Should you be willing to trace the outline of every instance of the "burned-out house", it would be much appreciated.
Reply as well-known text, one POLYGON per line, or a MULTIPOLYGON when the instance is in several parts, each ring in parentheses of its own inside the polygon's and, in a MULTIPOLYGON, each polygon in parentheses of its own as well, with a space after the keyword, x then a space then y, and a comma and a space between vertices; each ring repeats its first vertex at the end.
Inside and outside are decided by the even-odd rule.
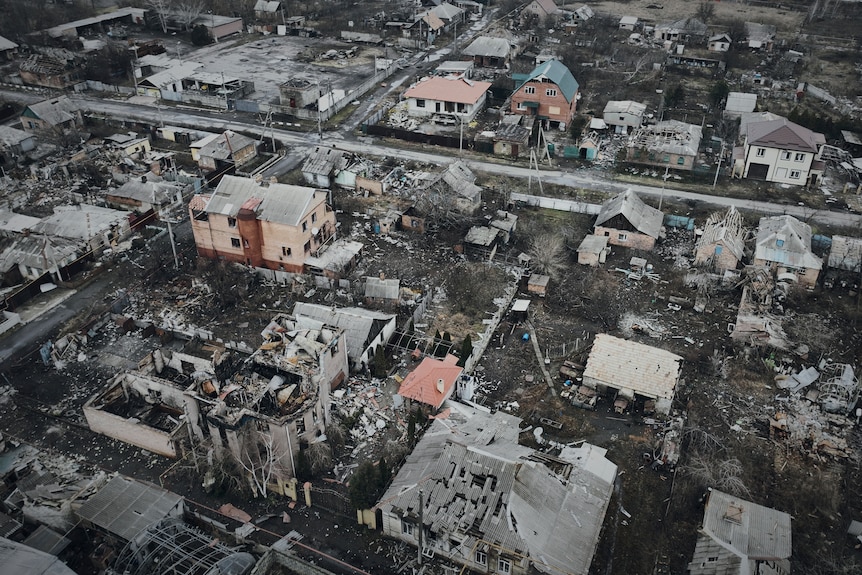
POLYGON ((811 250, 811 229, 809 225, 789 215, 761 217, 757 233, 755 250, 753 258, 754 265, 768 267, 779 281, 785 279, 797 282, 800 286, 811 288, 815 286, 823 263, 811 250))
POLYGON ((694 169, 703 131, 699 125, 690 124, 674 120, 666 120, 655 124, 650 124, 636 129, 628 142, 626 150, 626 161, 631 163, 662 167, 669 169, 690 171, 694 169))
POLYGON ((649 251, 653 249, 662 232, 663 213, 657 209, 647 205, 631 190, 628 190, 603 203, 594 226, 594 235, 607 236, 609 244, 649 251))
POLYGON ((745 238, 742 216, 732 205, 725 213, 717 212, 710 215, 707 220, 702 233, 695 243, 695 264, 709 267, 720 273, 735 269, 744 256, 745 238))
POLYGON ((603 394, 616 392, 616 397, 642 404, 646 412, 653 411, 666 415, 670 412, 676 388, 680 378, 682 363, 682 357, 662 349, 604 334, 597 334, 583 374, 583 384, 603 394))
POLYGON ((792 550, 791 537, 791 515, 763 506, 711 488, 704 511, 704 517, 692 559, 688 566, 688 572, 692 575, 746 575, 751 574, 774 575, 789 575, 792 550))
POLYGON ((89 425, 94 431, 169 457, 180 457, 188 450, 211 449, 217 459, 231 458, 243 469, 252 489, 259 494, 268 489, 284 494, 288 491, 288 480, 296 474, 296 458, 302 448, 319 441, 329 420, 330 391, 346 379, 349 370, 343 330, 316 322, 310 326, 291 316, 277 315, 263 331, 264 343, 250 357, 227 349, 221 344, 193 340, 180 349, 165 347, 150 353, 140 363, 141 369, 120 374, 85 404, 84 413, 89 425))
POLYGON ((446 423, 436 419, 407 459, 378 505, 384 534, 421 548, 425 557, 438 557, 455 562, 477 572, 519 575, 537 571, 544 573, 587 573, 592 562, 616 474, 616 466, 605 458, 606 450, 586 443, 576 448, 567 447, 556 457, 518 445, 519 418, 499 412, 492 415, 479 412, 466 413, 454 408, 446 423))
POLYGON ((862 270, 862 238, 856 238, 839 235, 833 236, 827 263, 827 283, 834 285, 836 276, 839 282, 849 283, 853 285, 858 284, 862 270))

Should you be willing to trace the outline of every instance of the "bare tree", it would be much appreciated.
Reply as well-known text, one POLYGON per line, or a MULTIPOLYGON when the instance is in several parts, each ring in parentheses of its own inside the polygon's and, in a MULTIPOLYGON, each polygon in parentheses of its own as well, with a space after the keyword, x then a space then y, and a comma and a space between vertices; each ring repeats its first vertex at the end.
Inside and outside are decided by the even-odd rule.
POLYGON ((682 468, 682 472, 696 481, 707 487, 713 487, 736 496, 750 498, 751 494, 741 477, 744 471, 742 463, 736 458, 719 460, 711 454, 697 453, 692 455, 688 464, 682 468))
POLYGON ((531 257, 531 263, 535 270, 547 276, 556 281, 568 266, 564 237, 559 233, 545 233, 532 238, 529 249, 529 254, 531 257))
POLYGON ((185 30, 191 29, 194 22, 203 12, 205 4, 203 0, 193 0, 181 2, 177 5, 177 12, 179 17, 180 23, 185 30))
POLYGON ((271 433, 257 429, 257 422, 251 422, 244 427, 239 434, 239 444, 240 453, 234 455, 237 462, 246 473, 247 479, 255 497, 266 497, 268 493, 268 486, 287 455, 277 448, 271 433))
POLYGON ((696 18, 704 23, 708 24, 710 20, 712 20, 715 14, 715 8, 714 4, 710 1, 702 1, 698 6, 695 15, 696 18))
POLYGON ((162 28, 163 33, 167 33, 167 22, 168 16, 171 10, 172 4, 171 0, 147 0, 147 6, 151 8, 159 19, 159 22, 162 28))

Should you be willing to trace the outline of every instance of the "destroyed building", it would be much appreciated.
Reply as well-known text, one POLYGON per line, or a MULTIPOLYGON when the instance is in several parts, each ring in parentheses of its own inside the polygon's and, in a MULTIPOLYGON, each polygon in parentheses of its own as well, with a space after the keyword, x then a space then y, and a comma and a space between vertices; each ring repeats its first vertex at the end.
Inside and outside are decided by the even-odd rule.
POLYGON ((313 321, 343 329, 345 334, 347 353, 352 371, 358 371, 369 365, 378 347, 387 344, 395 331, 397 316, 366 309, 354 307, 339 308, 304 302, 296 302, 293 312, 298 321, 303 324, 313 321))
POLYGON ((754 265, 768 267, 775 275, 776 279, 797 282, 801 287, 812 288, 816 285, 823 262, 818 256, 814 255, 811 249, 811 227, 790 215, 761 217, 757 233, 755 250, 753 258, 754 265))
POLYGON ((61 48, 49 48, 39 47, 37 53, 32 54, 20 65, 19 72, 22 81, 26 84, 62 90, 68 88, 84 79, 84 59, 79 55, 61 48))
POLYGON ((476 176, 463 160, 457 160, 447 166, 445 170, 437 174, 428 181, 423 188, 416 191, 416 207, 420 212, 444 218, 449 214, 474 215, 481 205, 482 198, 481 194, 482 188, 475 184, 476 176))
POLYGON ((518 444, 519 418, 499 412, 492 415, 481 412, 462 414, 455 409, 445 423, 436 419, 409 456, 378 505, 384 534, 421 548, 424 557, 442 557, 476 571, 523 575, 535 569, 543 573, 588 573, 613 488, 617 467, 605 458, 605 450, 589 444, 563 449, 558 456, 537 452, 518 444))
POLYGON ((785 350, 789 349, 791 344, 782 324, 780 303, 776 301, 776 294, 784 294, 776 291, 776 282, 770 270, 763 266, 747 266, 740 284, 743 288, 735 323, 727 327, 732 339, 753 346, 765 346, 785 350))
POLYGON ((334 211, 326 204, 327 192, 305 187, 274 183, 267 186, 250 179, 224 175, 213 194, 198 194, 192 197, 189 206, 192 227, 198 252, 201 256, 243 263, 251 266, 297 273, 303 272, 306 259, 319 253, 326 244, 334 239, 336 223, 334 211))
POLYGON ((702 136, 702 128, 697 125, 689 124, 674 120, 668 120, 644 126, 635 130, 628 142, 626 152, 626 162, 689 171, 694 169, 702 136))
POLYGON ((277 315, 262 332, 265 342, 250 356, 244 357, 238 352, 225 350, 224 345, 193 340, 179 349, 163 347, 147 355, 140 363, 140 369, 120 374, 85 404, 84 413, 90 427, 95 431, 169 457, 178 457, 188 449, 195 451, 212 449, 218 459, 231 455, 245 471, 253 490, 272 489, 284 495, 289 478, 295 477, 295 460, 301 449, 320 440, 329 421, 330 391, 347 378, 348 365, 344 330, 283 315, 277 315))
POLYGON ((687 567, 690 575, 746 575, 751 574, 790 575, 791 539, 791 516, 786 513, 762 506, 714 489, 710 489, 704 513, 703 525, 700 531, 692 560, 687 567))
POLYGON ((596 334, 594 342, 583 375, 583 384, 594 389, 603 394, 615 392, 617 398, 622 398, 630 402, 642 404, 644 412, 654 411, 666 416, 670 413, 677 385, 679 383, 682 364, 682 357, 661 349, 632 341, 622 339, 606 334, 596 334))
POLYGON ((662 232, 663 215, 661 211, 647 205, 631 190, 628 190, 603 203, 594 225, 594 235, 609 237, 608 241, 611 245, 615 245, 649 251, 653 249, 662 232))
POLYGON ((316 146, 310 153, 303 164, 301 170, 306 183, 313 186, 321 188, 329 188, 332 184, 338 174, 347 164, 347 158, 343 152, 334 148, 326 146, 316 146))
POLYGON ((710 215, 707 220, 702 233, 698 238, 695 245, 695 265, 708 267, 720 273, 735 269, 744 256, 745 238, 742 215, 732 206, 724 213, 717 212, 710 215))
POLYGON ((208 171, 222 171, 243 166, 257 157, 257 142, 251 138, 228 130, 221 134, 215 134, 191 145, 193 152, 197 150, 196 159, 201 169, 208 171))
POLYGON ((856 238, 839 235, 834 235, 832 239, 829 256, 827 262, 827 267, 834 270, 856 274, 862 273, 862 238, 856 238))

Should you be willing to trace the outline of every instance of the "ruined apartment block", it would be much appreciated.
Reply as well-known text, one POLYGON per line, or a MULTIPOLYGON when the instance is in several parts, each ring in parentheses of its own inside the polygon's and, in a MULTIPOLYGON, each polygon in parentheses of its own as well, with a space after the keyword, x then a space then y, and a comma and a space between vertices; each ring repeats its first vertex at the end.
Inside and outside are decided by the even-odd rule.
POLYGON ((188 448, 197 453, 211 452, 218 458, 233 457, 250 473, 262 473, 273 490, 285 494, 288 479, 295 477, 295 462, 301 448, 321 440, 330 417, 330 391, 346 378, 348 371, 347 348, 342 329, 316 323, 311 327, 305 326, 291 316, 279 315, 263 331, 264 342, 251 356, 227 350, 221 344, 192 340, 180 346, 162 347, 142 358, 137 371, 119 374, 85 404, 84 413, 91 430, 168 457, 180 457, 188 448))

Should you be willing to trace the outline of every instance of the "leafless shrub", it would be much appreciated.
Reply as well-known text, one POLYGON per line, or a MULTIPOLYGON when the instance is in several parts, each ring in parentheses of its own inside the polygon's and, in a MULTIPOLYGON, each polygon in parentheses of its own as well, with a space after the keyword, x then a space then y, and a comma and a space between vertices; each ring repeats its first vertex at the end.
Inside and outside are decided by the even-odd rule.
POLYGON ((384 453, 383 457, 388 461, 395 465, 403 459, 407 455, 408 447, 406 443, 393 440, 389 440, 384 449, 384 453))
POLYGON ((703 453, 714 453, 724 448, 723 442, 715 435, 699 427, 693 426, 689 426, 684 429, 683 434, 683 438, 692 450, 703 453))
POLYGON ((691 456, 689 463, 681 468, 682 472, 704 487, 713 487, 736 496, 750 498, 750 493, 741 477, 744 471, 742 463, 735 458, 720 460, 712 455, 701 453, 696 453, 691 456))
POLYGON ((726 357, 717 349, 715 349, 709 358, 709 362, 712 369, 713 374, 724 380, 728 379, 729 369, 726 357))
POLYGON ((331 447, 325 442, 318 442, 309 446, 305 453, 312 474, 316 476, 328 471, 332 469, 333 463, 331 447))
POLYGON ((557 281, 562 273, 568 266, 564 237, 560 234, 554 233, 546 233, 534 237, 530 242, 529 255, 532 257, 531 262, 535 270, 545 275, 549 276, 552 280, 557 281))

